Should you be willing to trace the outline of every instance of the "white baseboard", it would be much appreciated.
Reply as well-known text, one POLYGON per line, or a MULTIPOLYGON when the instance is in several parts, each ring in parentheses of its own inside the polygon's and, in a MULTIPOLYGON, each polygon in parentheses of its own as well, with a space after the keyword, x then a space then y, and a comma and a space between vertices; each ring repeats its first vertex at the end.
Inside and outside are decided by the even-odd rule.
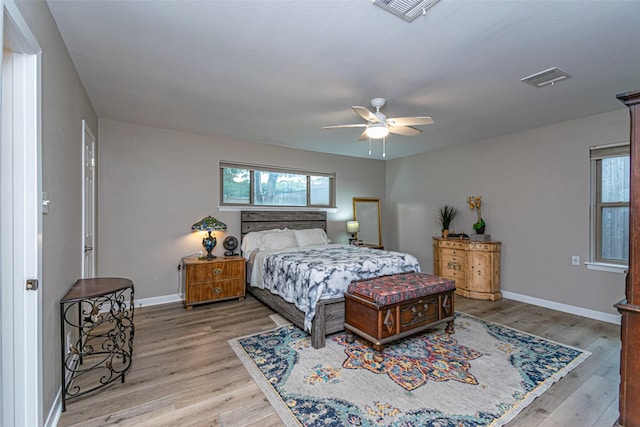
MULTIPOLYGON (((183 300, 181 295, 176 294, 162 296, 146 298, 142 299, 134 299, 134 307, 137 308, 141 307, 159 305, 176 302, 180 302, 183 300)), ((111 304, 105 303, 100 307, 100 313, 109 313, 111 308, 111 304)), ((124 303, 127 308, 129 307, 129 302, 125 301, 124 303)))
POLYGON ((54 402, 50 409, 50 411, 44 423, 44 427, 56 427, 58 424, 62 413, 61 408, 61 388, 60 388, 54 400, 54 402))
POLYGON ((614 324, 621 324, 621 316, 617 315, 584 308, 556 302, 543 299, 506 291, 501 291, 504 298, 522 302, 555 310, 593 319, 614 324))
MULTIPOLYGON (((58 425, 62 412, 62 385, 58 390, 54 402, 46 419, 44 425, 46 427, 55 427, 58 425)), ((79 360, 77 355, 74 355, 71 360, 71 363, 74 367, 78 365, 79 360)), ((71 378, 72 374, 70 371, 66 371, 64 384, 68 383, 71 378)))
POLYGON ((134 302, 135 307, 140 307, 158 305, 182 301, 182 296, 178 294, 167 295, 163 296, 146 298, 140 299, 136 299, 134 302))

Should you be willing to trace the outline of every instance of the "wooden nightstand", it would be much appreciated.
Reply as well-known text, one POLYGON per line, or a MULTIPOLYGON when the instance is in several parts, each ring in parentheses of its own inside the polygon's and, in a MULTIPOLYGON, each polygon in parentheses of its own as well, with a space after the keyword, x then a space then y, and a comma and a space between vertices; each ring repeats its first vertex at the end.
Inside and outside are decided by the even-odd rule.
POLYGON ((184 286, 184 305, 187 310, 191 310, 193 305, 236 298, 242 301, 245 297, 245 286, 246 268, 245 259, 239 255, 231 257, 221 257, 210 260, 200 260, 194 257, 187 257, 182 259, 182 275, 184 286))

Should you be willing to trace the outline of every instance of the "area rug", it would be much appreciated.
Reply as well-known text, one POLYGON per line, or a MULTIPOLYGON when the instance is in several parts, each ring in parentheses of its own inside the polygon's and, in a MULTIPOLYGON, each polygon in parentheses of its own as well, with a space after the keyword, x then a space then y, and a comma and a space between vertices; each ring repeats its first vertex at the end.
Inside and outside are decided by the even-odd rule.
POLYGON ((292 325, 281 326, 269 331, 228 341, 231 346, 287 426, 431 426, 435 427, 500 426, 508 422, 553 384, 589 357, 590 353, 464 314, 456 313, 455 334, 449 335, 439 328, 398 341, 383 348, 384 360, 378 363, 373 358, 374 352, 369 342, 357 339, 349 345, 344 333, 328 337, 325 348, 313 350, 307 333, 292 325))

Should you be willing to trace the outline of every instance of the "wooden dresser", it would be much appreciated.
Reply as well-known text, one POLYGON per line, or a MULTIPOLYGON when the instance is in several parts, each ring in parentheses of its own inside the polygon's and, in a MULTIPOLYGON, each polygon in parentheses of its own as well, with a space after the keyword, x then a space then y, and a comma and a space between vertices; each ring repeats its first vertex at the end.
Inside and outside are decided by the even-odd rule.
POLYGON ((465 297, 486 300, 498 300, 502 297, 500 289, 500 260, 501 242, 481 242, 465 240, 447 239, 433 237, 433 267, 434 275, 454 279, 456 283, 456 293, 465 297))
POLYGON ((181 267, 184 286, 184 305, 187 310, 191 310, 194 304, 198 304, 237 298, 242 301, 245 296, 245 284, 246 270, 245 259, 239 255, 231 257, 217 258, 211 260, 200 260, 194 257, 183 258, 181 267))

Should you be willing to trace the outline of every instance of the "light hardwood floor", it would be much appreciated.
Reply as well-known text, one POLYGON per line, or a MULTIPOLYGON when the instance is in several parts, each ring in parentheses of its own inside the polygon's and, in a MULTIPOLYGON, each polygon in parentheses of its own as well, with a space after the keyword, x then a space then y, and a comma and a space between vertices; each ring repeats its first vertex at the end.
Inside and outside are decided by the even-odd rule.
MULTIPOLYGON (((228 339, 270 329, 275 326, 269 316, 273 312, 251 297, 243 301, 229 301, 195 307, 187 312, 180 303, 176 303, 137 309, 135 313, 135 338, 133 364, 124 384, 116 383, 91 395, 67 401, 67 411, 61 415, 59 426, 226 426, 281 426, 280 420, 227 343, 228 339)), ((494 302, 471 300, 456 296, 456 310, 589 351, 593 355, 538 398, 507 426, 587 426, 608 427, 614 424, 618 415, 619 354, 620 350, 619 326, 508 300, 494 302)))

